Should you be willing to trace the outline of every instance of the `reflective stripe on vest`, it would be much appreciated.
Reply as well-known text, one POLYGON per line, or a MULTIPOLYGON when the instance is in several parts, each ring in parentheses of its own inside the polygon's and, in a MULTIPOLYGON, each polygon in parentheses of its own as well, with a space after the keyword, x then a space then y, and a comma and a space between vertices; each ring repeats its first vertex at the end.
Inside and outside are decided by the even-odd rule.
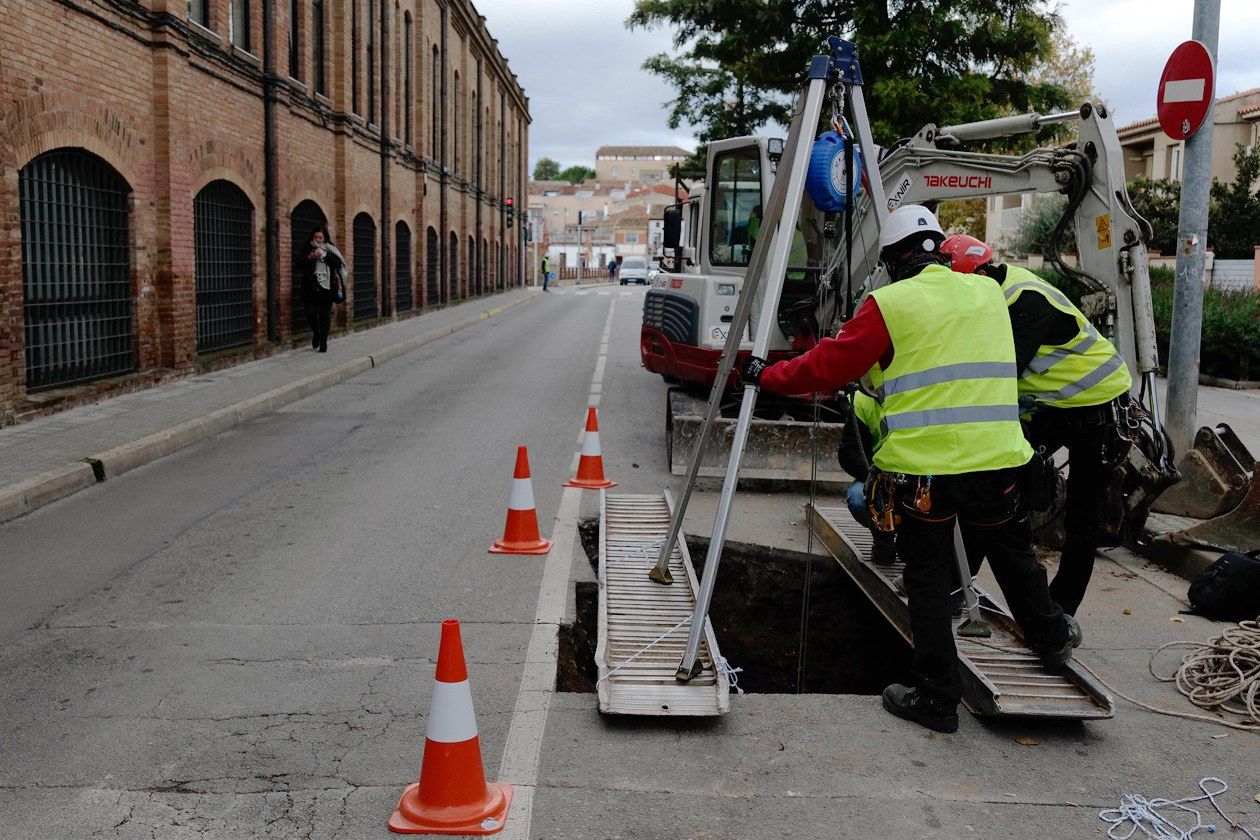
POLYGON ((1126 365, 1113 346, 1063 293, 1025 269, 1009 265, 1003 291, 1008 307, 1024 292, 1040 293, 1053 307, 1076 320, 1079 332, 1063 345, 1043 345, 1019 376, 1019 394, 1033 397, 1040 404, 1058 407, 1077 407, 1103 404, 1128 391, 1132 381, 1126 365))
POLYGON ((942 366, 915 373, 905 374, 885 381, 877 390, 877 395, 881 401, 888 396, 937 384, 959 380, 1016 378, 1017 372, 1015 363, 995 362, 967 362, 942 366))
POLYGON ((884 417, 882 423, 887 432, 911 429, 918 429, 936 426, 982 422, 1019 421, 1019 409, 1017 405, 991 405, 933 409, 908 412, 884 417))

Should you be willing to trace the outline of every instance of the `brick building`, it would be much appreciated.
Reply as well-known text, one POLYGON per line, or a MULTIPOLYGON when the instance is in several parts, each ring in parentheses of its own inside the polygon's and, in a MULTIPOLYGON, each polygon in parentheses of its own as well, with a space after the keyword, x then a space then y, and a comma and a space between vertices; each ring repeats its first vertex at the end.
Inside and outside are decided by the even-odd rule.
POLYGON ((294 253, 323 220, 352 268, 342 325, 359 326, 522 283, 524 224, 509 225, 508 197, 526 195, 528 100, 470 0, 0 0, 0 425, 49 401, 262 355, 301 340, 305 322, 294 276, 294 253))

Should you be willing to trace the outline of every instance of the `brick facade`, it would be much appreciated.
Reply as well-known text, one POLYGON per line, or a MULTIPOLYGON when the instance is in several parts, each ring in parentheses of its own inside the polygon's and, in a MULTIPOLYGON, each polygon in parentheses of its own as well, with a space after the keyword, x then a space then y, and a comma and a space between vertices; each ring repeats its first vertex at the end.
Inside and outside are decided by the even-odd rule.
MULTIPOLYGON (((194 198, 207 184, 224 179, 240 189, 253 207, 253 343, 227 355, 247 358, 287 346, 304 325, 293 323, 290 212, 306 199, 319 205, 346 260, 353 263, 351 226, 357 213, 368 213, 376 226, 377 315, 396 317, 394 236, 400 221, 410 229, 413 311, 522 283, 523 223, 507 229, 503 198, 526 195, 528 100, 469 0, 214 0, 207 0, 209 27, 189 21, 189 0, 0 0, 0 242, 0 425, 33 407, 27 386, 20 186, 23 168, 40 155, 56 149, 82 149, 109 165, 131 190, 129 220, 135 372, 103 383, 117 385, 190 371, 214 361, 198 357, 194 198), (276 180, 279 272, 275 289, 276 341, 268 341, 268 314, 263 53, 264 13, 274 15, 274 66, 276 70, 276 180), (323 91, 317 91, 315 12, 322 6, 325 21, 323 91), (438 300, 428 295, 429 227, 437 233, 438 300), (249 50, 229 18, 239 3, 249 11, 249 50), (290 64, 290 9, 298 9, 296 62, 290 64), (452 234, 458 243, 457 284, 449 284, 452 234), (387 160, 389 207, 382 208, 382 154, 387 160)), ((352 298, 338 315, 343 325, 355 308, 352 298)), ((99 391, 100 382, 78 389, 99 391)))

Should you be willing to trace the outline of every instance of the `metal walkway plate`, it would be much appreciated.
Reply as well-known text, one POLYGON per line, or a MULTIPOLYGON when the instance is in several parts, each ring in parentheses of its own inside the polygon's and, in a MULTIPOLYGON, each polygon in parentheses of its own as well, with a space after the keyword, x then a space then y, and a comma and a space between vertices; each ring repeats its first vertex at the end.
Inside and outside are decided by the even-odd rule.
POLYGON ((698 583, 684 540, 680 538, 669 563, 674 583, 668 586, 653 582, 646 575, 655 563, 670 525, 673 504, 667 492, 661 495, 601 494, 599 564, 598 642, 595 656, 598 672, 599 711, 609 714, 668 716, 713 716, 729 712, 729 687, 726 678, 720 678, 714 664, 721 657, 708 619, 700 648, 701 674, 686 683, 675 679, 685 649, 698 583))
MULTIPOLYGON (((976 716, 1028 716, 1073 719, 1100 719, 1114 716, 1114 702, 1108 691, 1072 661, 1060 669, 1048 669, 1024 644, 1015 621, 1006 609, 984 593, 979 593, 984 614, 994 633, 989 639, 956 638, 964 689, 963 704, 976 716)), ((854 520, 846 508, 808 505, 807 511, 810 528, 864 593, 909 644, 911 640, 909 607, 896 584, 905 564, 875 565, 868 560, 873 539, 869 530, 854 520)), ((956 627, 965 617, 965 613, 954 622, 956 627)))

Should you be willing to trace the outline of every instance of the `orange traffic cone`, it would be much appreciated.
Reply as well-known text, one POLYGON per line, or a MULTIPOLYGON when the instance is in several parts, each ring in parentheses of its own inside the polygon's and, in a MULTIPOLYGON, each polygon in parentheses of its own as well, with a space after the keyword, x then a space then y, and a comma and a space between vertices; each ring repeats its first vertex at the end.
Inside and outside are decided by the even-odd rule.
POLYGON ((418 783, 407 787, 389 820, 390 831, 412 834, 488 835, 503 830, 513 794, 511 785, 486 782, 475 717, 462 647, 459 622, 450 618, 443 621, 434 689, 418 783))
POLYGON ((552 541, 541 538, 536 512, 526 446, 519 446, 518 450, 513 482, 503 537, 494 541, 488 552, 499 554, 541 555, 549 552, 552 541))
POLYGON ((589 406, 578 469, 576 477, 566 482, 564 486, 576 487, 586 489, 601 489, 613 487, 617 484, 605 478, 603 469, 596 410, 595 406, 589 406))

